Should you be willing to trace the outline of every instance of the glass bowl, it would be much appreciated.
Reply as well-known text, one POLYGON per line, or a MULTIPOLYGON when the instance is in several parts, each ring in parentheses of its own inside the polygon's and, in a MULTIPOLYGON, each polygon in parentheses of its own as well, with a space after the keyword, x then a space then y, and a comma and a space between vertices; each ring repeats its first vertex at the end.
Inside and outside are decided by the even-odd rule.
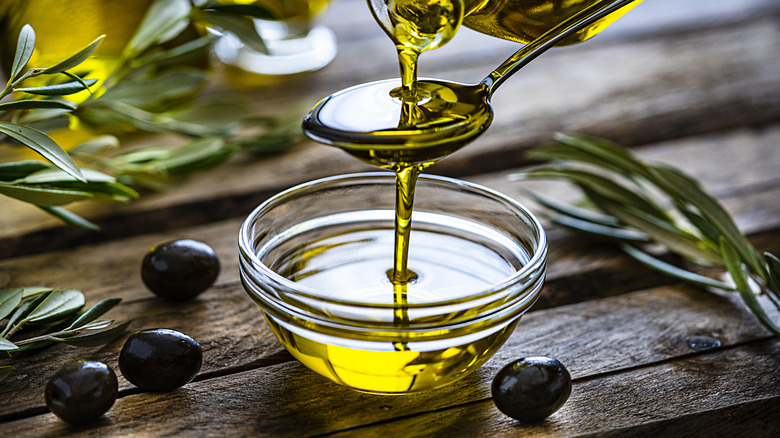
POLYGON ((547 240, 539 221, 523 206, 498 192, 470 183, 445 177, 421 176, 417 182, 408 265, 417 278, 406 285, 395 285, 388 280, 387 272, 393 265, 395 178, 393 173, 366 173, 330 177, 306 183, 278 194, 257 207, 242 224, 239 237, 241 279, 248 295, 261 307, 264 318, 283 346, 304 365, 337 383, 365 392, 388 394, 418 392, 451 383, 478 368, 496 352, 513 331, 521 315, 531 307, 541 291, 546 271, 547 240))

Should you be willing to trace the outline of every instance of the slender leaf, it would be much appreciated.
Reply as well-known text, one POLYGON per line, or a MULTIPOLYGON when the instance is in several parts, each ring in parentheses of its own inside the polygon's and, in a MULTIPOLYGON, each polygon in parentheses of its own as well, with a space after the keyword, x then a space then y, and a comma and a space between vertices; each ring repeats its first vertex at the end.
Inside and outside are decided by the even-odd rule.
POLYGON ((133 66, 138 66, 137 67, 146 65, 166 63, 179 57, 195 52, 208 46, 215 42, 218 38, 210 35, 205 37, 199 38, 174 47, 170 49, 156 52, 145 55, 133 60, 133 66))
MULTIPOLYGON (((44 169, 26 176, 13 182, 23 184, 38 184, 53 183, 67 181, 77 181, 75 178, 59 169, 44 169)), ((115 178, 111 176, 92 169, 82 168, 82 174, 86 182, 115 182, 115 178)))
POLYGON ((776 256, 768 252, 764 254, 767 265, 767 269, 769 273, 769 284, 772 290, 776 296, 780 296, 780 259, 776 256))
POLYGON ((29 88, 17 88, 13 90, 16 92, 23 92, 31 94, 52 96, 50 95, 68 95, 77 93, 87 89, 98 81, 97 79, 88 79, 84 80, 78 80, 52 85, 29 88))
POLYGON ((49 207, 62 205, 77 201, 89 199, 95 197, 92 193, 76 190, 38 188, 4 183, 0 183, 0 193, 19 200, 45 207, 49 207))
POLYGON ((3 337, 0 337, 0 351, 10 351, 17 350, 19 347, 12 342, 8 340, 3 337))
POLYGON ((83 293, 77 290, 71 289, 57 289, 50 293, 25 319, 27 323, 39 323, 54 320, 75 312, 79 310, 85 303, 85 299, 83 293))
POLYGON ((686 270, 660 260, 637 248, 626 244, 620 246, 625 252, 638 261, 649 267, 667 275, 677 278, 684 281, 702 286, 716 288, 729 291, 736 290, 728 284, 686 270))
POLYGON ((91 333, 69 337, 63 338, 60 340, 66 344, 83 347, 90 347, 103 345, 119 337, 127 328, 132 322, 132 320, 123 321, 123 322, 106 329, 91 333))
POLYGON ((656 218, 643 212, 627 208, 624 210, 617 210, 610 212, 618 217, 624 222, 637 229, 641 230, 649 235, 651 239, 665 246, 670 250, 684 257, 695 260, 704 261, 711 264, 720 265, 721 261, 716 252, 702 245, 704 244, 694 236, 681 230, 670 223, 659 220, 656 218))
POLYGON ((78 145, 70 151, 72 155, 95 155, 110 149, 114 149, 120 146, 118 138, 112 135, 102 135, 89 140, 78 145))
POLYGON ((16 50, 10 74, 11 80, 15 79, 27 63, 29 60, 33 52, 35 43, 35 33, 33 29, 29 24, 25 24, 22 28, 18 37, 16 50))
POLYGON ((48 166, 38 161, 30 160, 29 160, 0 164, 0 181, 12 181, 26 176, 34 172, 48 168, 48 166))
POLYGON ((49 214, 57 218, 66 224, 93 231, 99 231, 100 227, 94 223, 63 208, 58 206, 52 206, 50 207, 38 206, 43 210, 49 214))
POLYGON ((689 206, 678 201, 676 202, 678 210, 699 230, 702 236, 714 243, 718 242, 722 234, 719 229, 689 206))
POLYGON ((615 227, 620 225, 619 220, 613 216, 601 213, 583 208, 579 208, 572 205, 541 194, 530 190, 525 191, 537 202, 543 206, 563 214, 570 217, 601 225, 615 227))
POLYGON ((101 301, 79 316, 68 328, 71 329, 81 327, 91 322, 104 314, 119 303, 122 300, 118 298, 109 298, 101 301))
POLYGON ((242 16, 246 16, 260 19, 273 20, 281 18, 279 14, 275 14, 272 8, 266 7, 259 3, 251 4, 226 4, 212 3, 204 6, 204 9, 222 14, 242 16))
POLYGON ((653 166, 650 171, 657 176, 659 187, 672 197, 696 206, 704 217, 720 230, 724 236, 746 262, 759 274, 765 274, 765 267, 761 261, 759 255, 738 228, 731 217, 717 200, 703 191, 697 183, 689 177, 676 169, 664 166, 653 166))
POLYGON ((0 382, 1 382, 11 374, 15 369, 13 366, 0 366, 0 382))
POLYGON ((16 307, 20 304, 23 297, 23 290, 19 288, 12 288, 10 289, 4 289, 0 290, 0 320, 2 320, 13 312, 16 307))
POLYGON ((52 292, 46 292, 41 294, 33 300, 26 301, 16 308, 13 314, 8 318, 8 322, 4 329, 0 334, 0 336, 4 336, 16 330, 24 324, 20 324, 29 314, 32 310, 38 306, 52 292))
POLYGON ((556 224, 588 234, 612 240, 643 243, 647 243, 650 239, 645 233, 631 229, 615 227, 591 222, 563 215, 553 215, 548 218, 556 224))
POLYGON ((101 35, 78 52, 57 64, 44 70, 44 73, 51 74, 63 72, 77 66, 87 59, 95 50, 105 37, 105 35, 101 35))
POLYGON ((252 19, 247 17, 226 15, 210 11, 202 11, 196 17, 216 26, 225 32, 229 32, 251 49, 261 53, 267 53, 268 51, 266 44, 258 34, 252 19))
POLYGON ((187 0, 155 0, 149 7, 142 21, 139 25, 135 33, 124 50, 124 56, 129 59, 136 56, 153 45, 163 42, 167 38, 172 37, 171 33, 177 33, 176 30, 182 30, 187 23, 187 19, 192 9, 190 2, 187 0))
POLYGON ((648 176, 649 172, 645 164, 638 160, 629 152, 615 143, 600 138, 570 133, 556 133, 554 137, 556 141, 577 149, 593 157, 597 164, 609 165, 609 167, 619 173, 632 179, 637 175, 648 176))
POLYGON ((0 103, 0 111, 20 110, 39 109, 56 109, 73 110, 78 106, 74 103, 66 101, 52 100, 19 100, 5 103, 0 103))
POLYGON ((159 163, 159 167, 164 169, 170 173, 185 173, 210 167, 210 165, 220 162, 228 157, 233 151, 226 148, 224 142, 221 138, 211 137, 196 140, 182 147, 176 149, 165 159, 159 163))
POLYGON ((519 175, 512 175, 516 180, 524 176, 532 178, 551 179, 566 179, 582 187, 591 189, 603 196, 625 205, 647 213, 660 218, 667 218, 667 214, 664 211, 644 197, 626 188, 610 179, 600 175, 579 169, 565 168, 538 168, 519 175))
POLYGON ((81 181, 85 180, 80 170, 73 161, 71 157, 53 140, 44 133, 36 129, 6 122, 0 122, 0 132, 18 141, 37 152, 56 166, 81 181))
POLYGON ((756 317, 760 320, 762 324, 776 335, 780 335, 780 330, 768 316, 757 299, 756 295, 751 288, 748 279, 743 270, 741 261, 737 250, 733 247, 724 235, 720 241, 723 260, 740 295, 745 303, 756 317))

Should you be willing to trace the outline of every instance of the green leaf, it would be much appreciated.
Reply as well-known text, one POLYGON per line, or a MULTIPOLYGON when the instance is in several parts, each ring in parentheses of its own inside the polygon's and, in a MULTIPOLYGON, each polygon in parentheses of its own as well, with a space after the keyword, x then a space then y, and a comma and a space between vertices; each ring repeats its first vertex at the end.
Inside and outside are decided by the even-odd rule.
POLYGON ((609 167, 618 173, 633 179, 636 175, 647 176, 649 172, 645 164, 638 160, 629 152, 615 143, 607 140, 579 134, 568 133, 556 133, 554 137, 556 141, 569 146, 575 148, 592 157, 594 162, 598 164, 601 163, 609 167))
POLYGON ((260 19, 271 20, 275 20, 281 18, 279 15, 274 13, 272 9, 257 3, 253 4, 226 4, 212 3, 204 6, 203 10, 213 11, 220 14, 243 16, 247 16, 260 19))
POLYGON ((166 63, 177 58, 204 48, 210 45, 219 38, 210 35, 208 36, 199 38, 174 47, 167 50, 159 51, 142 56, 133 61, 133 66, 137 68, 146 65, 161 63, 166 63))
POLYGON ((4 337, 12 330, 16 330, 14 327, 23 325, 22 321, 28 316, 30 312, 40 304, 52 292, 45 292, 36 297, 35 299, 23 302, 14 312, 9 318, 6 326, 0 334, 0 336, 4 337))
POLYGON ((27 63, 29 60, 33 52, 35 43, 35 33, 33 29, 29 24, 25 24, 22 28, 18 37, 16 49, 10 75, 11 80, 15 79, 27 63))
POLYGON ((556 224, 588 234, 612 240, 646 243, 651 239, 644 233, 631 229, 610 226, 591 222, 563 215, 553 215, 548 218, 556 224))
POLYGON ((83 347, 89 347, 100 346, 112 341, 122 334, 132 322, 132 320, 128 320, 106 329, 91 333, 63 338, 60 340, 66 344, 83 347))
POLYGON ((158 75, 152 76, 144 76, 136 79, 123 81, 112 88, 99 99, 93 103, 97 105, 101 103, 115 109, 112 105, 118 102, 147 110, 155 109, 172 100, 193 96, 203 85, 207 80, 206 74, 202 71, 190 69, 176 69, 166 71, 158 75))
POLYGON ((16 288, 10 289, 4 289, 0 290, 0 320, 4 319, 7 316, 13 312, 16 307, 20 304, 23 296, 23 292, 22 289, 16 288))
POLYGON ((38 161, 30 160, 29 160, 0 164, 0 181, 12 181, 23 177, 37 171, 49 168, 48 166, 38 161))
POLYGON ((665 274, 687 282, 707 287, 713 287, 724 290, 733 291, 736 289, 727 284, 686 270, 670 264, 658 259, 639 249, 626 244, 620 246, 625 252, 638 261, 651 268, 665 274))
POLYGON ((516 180, 524 177, 546 179, 566 179, 584 188, 587 188, 607 198, 615 201, 623 205, 632 207, 636 209, 657 217, 666 219, 667 215, 662 209, 641 195, 624 187, 612 180, 600 175, 579 169, 565 168, 539 168, 520 174, 511 175, 511 178, 516 180))
POLYGON ((197 14, 197 18, 201 19, 223 30, 232 34, 251 49, 261 53, 267 53, 268 51, 266 44, 258 34, 252 19, 246 17, 221 14, 209 11, 203 11, 197 14))
POLYGON ((18 100, 13 102, 1 103, 0 106, 0 111, 20 110, 39 109, 49 109, 53 108, 58 109, 73 110, 77 108, 77 104, 68 101, 50 100, 18 100))
POLYGON ((721 251, 723 260, 740 295, 745 303, 752 312, 766 328, 770 330, 776 335, 780 335, 780 330, 768 316, 758 301, 756 295, 751 288, 749 284, 748 279, 743 270, 741 261, 738 253, 725 236, 720 238, 721 251))
POLYGON ((4 338, 5 337, 0 337, 0 351, 10 351, 17 350, 19 347, 10 341, 4 338))
POLYGON ((0 122, 0 133, 4 134, 18 141, 37 152, 56 166, 81 181, 85 180, 80 170, 73 161, 71 157, 53 140, 44 133, 36 129, 6 122, 0 122))
POLYGON ((651 171, 656 177, 657 183, 661 189, 668 193, 670 197, 697 207, 703 217, 717 227, 730 244, 735 248, 745 262, 757 273, 766 278, 765 267, 759 255, 746 238, 740 231, 730 216, 717 200, 702 190, 698 183, 678 170, 665 166, 651 166, 651 171))
MULTIPOLYGON (((38 184, 53 183, 67 181, 78 181, 77 179, 59 169, 50 169, 52 168, 42 170, 26 176, 26 177, 14 181, 15 183, 34 184, 38 184)), ((115 182, 115 178, 101 172, 92 169, 82 168, 82 174, 86 182, 115 182)))
POLYGON ((665 246, 670 250, 684 257, 695 260, 708 262, 717 266, 721 264, 720 256, 713 250, 703 245, 703 243, 694 236, 681 230, 670 223, 666 222, 640 211, 628 208, 624 210, 615 210, 610 212, 629 225, 646 233, 653 240, 665 246))
POLYGON ((0 382, 1 382, 6 378, 13 372, 15 368, 12 366, 0 366, 0 382))
POLYGON ((206 169, 222 162, 230 156, 233 152, 232 148, 225 146, 224 142, 221 138, 209 137, 193 141, 186 145, 176 149, 165 159, 157 165, 172 174, 185 173, 206 169))
POLYGON ((67 224, 89 230, 95 231, 99 231, 100 227, 92 222, 61 207, 55 206, 47 207, 39 206, 42 210, 55 217, 67 224))
POLYGON ((27 323, 39 323, 58 319, 77 311, 86 303, 82 292, 72 289, 57 289, 50 293, 25 319, 27 323))
POLYGON ((110 149, 114 149, 119 147, 120 143, 118 138, 112 135, 102 135, 89 140, 78 145, 71 150, 71 155, 96 155, 110 149))
POLYGON ((188 22, 188 16, 192 9, 190 2, 186 0, 155 0, 149 7, 142 21, 139 25, 135 33, 124 50, 124 57, 128 59, 135 57, 153 45, 163 42, 168 38, 175 36, 176 30, 182 30, 188 22))
POLYGON ((572 205, 527 189, 526 192, 534 201, 547 208, 573 218, 605 226, 614 227, 620 226, 619 220, 613 216, 601 213, 583 208, 579 208, 572 205))
POLYGON ((122 300, 118 298, 109 298, 101 301, 79 316, 67 329, 79 328, 91 322, 104 314, 119 303, 122 300))
POLYGON ((67 204, 76 201, 89 199, 95 196, 91 193, 77 190, 73 190, 53 188, 40 188, 18 185, 4 183, 0 183, 0 193, 19 200, 45 207, 49 207, 67 204))
POLYGON ((85 90, 90 86, 94 85, 99 80, 95 79, 88 79, 81 81, 77 80, 53 85, 29 88, 17 88, 13 90, 16 92, 22 92, 39 95, 65 95, 74 94, 85 90))
POLYGON ((766 261, 767 269, 769 273, 769 284, 772 290, 776 296, 780 296, 780 259, 774 255, 770 253, 766 252, 764 254, 766 261))
POLYGON ((51 74, 63 72, 79 65, 89 57, 105 37, 105 35, 101 35, 85 47, 75 54, 55 65, 44 70, 44 74, 51 74))

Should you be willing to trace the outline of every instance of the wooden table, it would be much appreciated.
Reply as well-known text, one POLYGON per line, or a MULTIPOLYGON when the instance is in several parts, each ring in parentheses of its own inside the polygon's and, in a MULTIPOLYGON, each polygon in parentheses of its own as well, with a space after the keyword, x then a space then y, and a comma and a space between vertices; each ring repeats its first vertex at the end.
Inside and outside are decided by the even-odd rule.
MULTIPOLYGON (((0 384, 0 428, 6 436, 169 436, 173 435, 348 436, 780 436, 780 340, 761 327, 740 301, 677 283, 638 265, 614 249, 551 226, 548 280, 541 298, 498 354, 477 372, 446 388, 410 396, 370 396, 337 386, 307 370, 281 348, 240 286, 237 264, 237 228, 250 210, 270 195, 295 184, 318 177, 368 169, 363 164, 334 149, 309 143, 291 152, 261 160, 244 155, 162 194, 148 194, 130 205, 80 205, 75 208, 104 227, 99 234, 65 227, 25 204, 0 197, 0 287, 42 285, 82 289, 90 305, 110 296, 124 299, 109 315, 117 319, 134 318, 132 329, 167 327, 191 334, 204 348, 204 366, 195 381, 171 393, 146 393, 135 388, 120 376, 120 397, 105 417, 86 427, 71 427, 46 411, 43 393, 45 382, 59 368, 76 359, 102 360, 117 370, 117 356, 125 336, 102 348, 82 349, 61 345, 18 360, 18 371, 0 384), (573 393, 564 407, 541 424, 523 425, 500 413, 491 402, 489 385, 495 372, 508 361, 528 355, 547 355, 560 359, 574 375, 573 393), (161 301, 150 294, 139 279, 140 261, 148 247, 175 238, 194 238, 211 244, 219 254, 223 269, 215 285, 197 299, 180 305, 161 301), (722 347, 703 351, 690 346, 695 335, 719 339, 722 347)), ((496 117, 491 129, 473 144, 432 168, 431 172, 472 180, 522 200, 522 183, 509 182, 505 176, 527 164, 523 151, 550 139, 553 132, 563 130, 602 136, 622 143, 645 158, 670 163, 693 175, 726 206, 759 250, 780 253, 780 3, 772 0, 648 0, 593 41, 547 53, 503 85, 494 100, 496 117)), ((374 23, 361 0, 339 0, 325 19, 340 38, 340 54, 321 72, 245 88, 260 110, 274 112, 302 102, 308 104, 349 85, 397 76, 394 48, 374 23)), ((463 30, 448 47, 422 56, 421 75, 475 83, 518 46, 463 30)), ((536 186, 557 193, 552 183, 536 186)), ((142 141, 166 141, 155 136, 142 141)))

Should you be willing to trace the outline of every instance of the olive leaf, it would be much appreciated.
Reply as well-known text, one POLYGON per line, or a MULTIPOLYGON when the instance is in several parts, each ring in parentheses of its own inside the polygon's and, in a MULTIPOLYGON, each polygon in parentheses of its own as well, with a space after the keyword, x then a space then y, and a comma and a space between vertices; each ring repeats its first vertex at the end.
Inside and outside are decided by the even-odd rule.
POLYGON ((15 79, 27 63, 29 60, 33 52, 35 43, 35 33, 33 29, 29 24, 25 24, 22 28, 18 37, 16 50, 11 70, 9 83, 15 79))
POLYGON ((37 171, 48 168, 48 166, 38 161, 30 160, 25 160, 23 161, 0 164, 0 181, 12 181, 30 174, 37 171))
POLYGON ((121 299, 115 298, 110 298, 101 301, 82 314, 68 326, 68 329, 79 328, 93 321, 97 318, 101 316, 121 302, 121 299))
POLYGON ((77 108, 77 105, 71 102, 56 100, 19 100, 0 104, 0 111, 20 110, 39 109, 56 109, 73 110, 77 108))
POLYGON ((279 19, 278 14, 275 14, 271 8, 268 8, 259 3, 249 4, 223 4, 212 1, 201 6, 202 9, 228 15, 244 16, 262 19, 270 20, 279 19))
POLYGON ((83 293, 77 290, 71 289, 58 289, 53 291, 28 315, 19 324, 28 323, 40 323, 62 318, 77 311, 83 307, 85 303, 85 299, 83 293))
POLYGON ((188 0, 155 0, 149 7, 142 21, 133 36, 124 50, 124 57, 129 59, 138 55, 153 45, 163 42, 177 34, 188 23, 187 18, 193 8, 188 0))
POLYGON ((261 53, 267 53, 268 50, 264 41, 258 34, 253 21, 249 18, 241 16, 236 16, 220 14, 212 11, 202 11, 198 13, 197 18, 216 26, 222 30, 230 33, 234 35, 249 48, 261 53))
POLYGON ((53 66, 49 67, 44 70, 44 73, 49 74, 64 72, 77 66, 87 59, 95 50, 105 37, 105 35, 101 35, 94 40, 78 52, 57 64, 53 66))
POLYGON ((18 141, 38 153, 64 171, 81 181, 85 181, 83 176, 80 170, 73 160, 60 146, 44 133, 36 129, 6 122, 0 122, 0 133, 4 134, 18 141))
POLYGON ((22 327, 18 323, 22 320, 50 294, 52 290, 50 288, 49 290, 39 295, 34 299, 22 302, 14 311, 10 316, 3 331, 0 333, 0 337, 10 336, 11 330, 15 331, 22 327))
POLYGON ((61 338, 59 339, 64 343, 75 346, 86 347, 100 346, 112 341, 122 334, 133 321, 134 320, 127 320, 113 326, 100 330, 93 328, 94 332, 61 338))
POLYGON ((18 349, 19 347, 10 341, 2 337, 0 337, 0 351, 13 351, 18 349))
POLYGON ((74 94, 85 90, 96 83, 98 79, 87 79, 82 81, 80 80, 73 81, 57 84, 38 87, 26 88, 15 88, 14 91, 19 92, 24 92, 29 94, 44 95, 50 96, 55 95, 65 95, 74 94))
POLYGON ((13 372, 15 368, 12 366, 0 366, 0 382, 1 382, 6 378, 13 372))
POLYGON ((61 207, 57 206, 41 206, 37 206, 49 214, 59 219, 64 223, 85 229, 95 231, 100 230, 100 227, 96 224, 61 207))
POLYGON ((63 205, 76 201, 85 200, 95 196, 91 193, 77 190, 57 189, 41 188, 10 184, 4 183, 0 183, 0 193, 19 200, 41 206, 48 207, 63 205))

